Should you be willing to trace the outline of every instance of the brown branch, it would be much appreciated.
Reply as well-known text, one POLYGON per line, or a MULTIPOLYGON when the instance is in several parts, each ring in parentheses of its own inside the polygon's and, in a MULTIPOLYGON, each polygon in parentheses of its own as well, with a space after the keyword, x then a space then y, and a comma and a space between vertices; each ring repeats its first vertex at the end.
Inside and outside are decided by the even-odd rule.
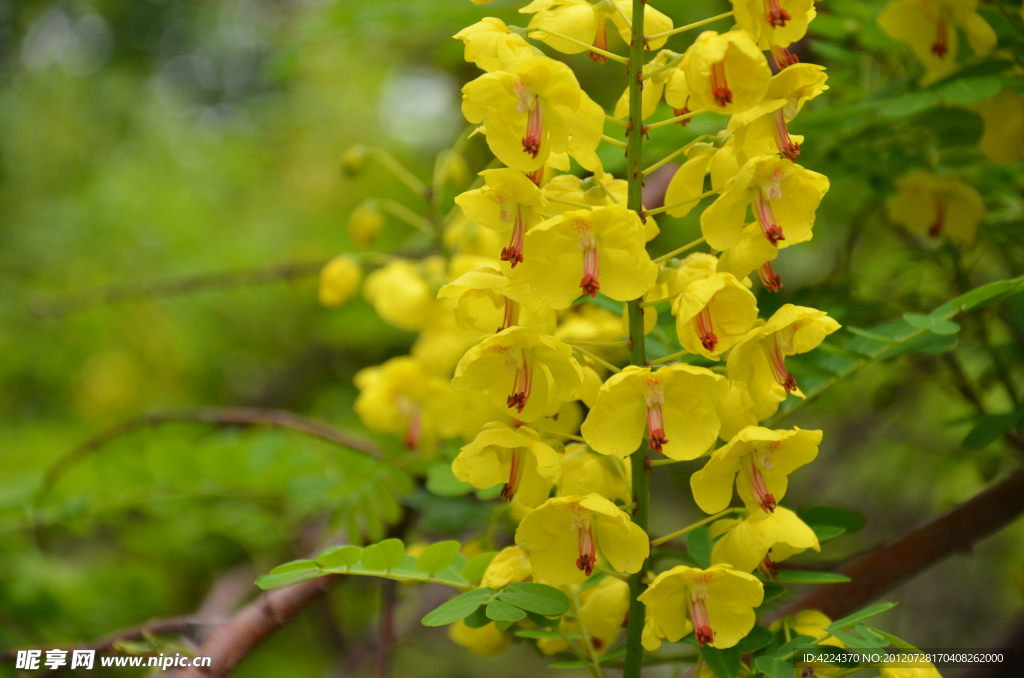
POLYGON ((338 575, 325 575, 284 588, 264 593, 236 614, 226 623, 217 628, 208 638, 197 655, 212 658, 212 665, 208 667, 190 667, 179 672, 175 678, 207 678, 225 676, 258 645, 275 631, 285 625, 308 604, 325 593, 338 575))
POLYGON ((259 425, 283 428, 307 434, 335 444, 379 458, 384 459, 384 452, 370 441, 343 431, 327 423, 284 410, 241 407, 212 407, 154 412, 136 417, 106 429, 78 446, 59 459, 46 473, 37 498, 50 489, 64 472, 83 459, 116 439, 141 429, 171 423, 198 423, 247 426, 259 425))
POLYGON ((773 615, 767 622, 806 609, 820 610, 831 618, 838 618, 851 613, 955 552, 968 551, 978 542, 1004 528, 1024 512, 1024 471, 1018 470, 1007 478, 941 515, 887 543, 849 561, 836 571, 851 578, 851 583, 817 586, 773 615))
POLYGON ((321 260, 278 264, 270 266, 239 270, 107 286, 76 293, 50 296, 37 295, 30 302, 30 309, 35 315, 45 317, 56 317, 83 310, 94 305, 146 300, 155 297, 180 296, 202 291, 269 283, 281 280, 291 281, 317 275, 327 260, 321 260))

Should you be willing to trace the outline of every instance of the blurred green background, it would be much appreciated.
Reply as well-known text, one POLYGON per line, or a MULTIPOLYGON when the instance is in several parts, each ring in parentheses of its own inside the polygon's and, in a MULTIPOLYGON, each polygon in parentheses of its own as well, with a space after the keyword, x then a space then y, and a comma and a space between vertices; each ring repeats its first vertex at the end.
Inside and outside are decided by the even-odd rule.
MULTIPOLYGON (((355 179, 339 172, 340 155, 356 141, 387 148, 427 181, 436 156, 466 127, 459 111, 459 87, 479 74, 450 35, 487 15, 526 25, 512 0, 481 7, 462 0, 96 0, 92 2, 0 1, 0 648, 70 645, 154 618, 197 613, 223 616, 258 593, 251 580, 280 562, 305 555, 354 521, 371 540, 399 518, 401 503, 421 509, 412 537, 468 539, 490 514, 476 499, 433 497, 402 470, 297 434, 272 430, 170 424, 121 437, 69 470, 49 492, 37 497, 44 473, 59 457, 106 427, 159 408, 233 405, 284 408, 367 434, 352 410, 354 372, 406 352, 415 336, 387 326, 361 300, 332 311, 316 305, 316 264, 353 247, 345 227, 348 212, 367 196, 388 197, 421 211, 422 202, 377 164, 355 179), (146 281, 284 264, 300 264, 308 274, 283 280, 101 304, 77 294, 113 284, 139 292, 146 281)), ((790 129, 807 137, 800 163, 829 177, 833 185, 818 214, 814 242, 785 252, 776 266, 786 284, 778 296, 759 294, 762 318, 786 301, 821 308, 846 325, 868 326, 910 312, 926 312, 959 291, 948 246, 906 234, 888 220, 884 206, 898 176, 915 167, 957 173, 981 192, 988 211, 975 246, 960 251, 969 287, 1024 273, 1024 175, 1019 162, 998 166, 978 150, 983 119, 966 105, 908 100, 922 71, 909 50, 886 37, 873 21, 883 4, 835 0, 822 5, 801 56, 828 67, 830 90, 806 108, 790 129)), ((826 430, 820 460, 794 476, 787 502, 796 507, 825 503, 857 509, 868 518, 865 530, 831 542, 822 556, 794 561, 825 566, 884 541, 974 494, 1020 464, 1020 453, 997 442, 976 450, 960 444, 979 414, 963 396, 955 375, 961 370, 988 413, 1010 412, 1014 405, 993 370, 992 350, 1008 364, 1014 389, 1024 387, 1024 296, 967 319, 955 354, 909 356, 867 371, 830 392, 787 423, 826 430)), ((950 558, 892 595, 901 605, 879 623, 921 647, 993 645, 1024 604, 1024 526, 1019 522, 969 553, 950 558)), ((241 665, 238 676, 355 675, 372 670, 379 584, 346 580, 241 665)), ((523 645, 501 657, 479 660, 416 621, 437 594, 404 586, 394 675, 508 676, 544 667, 545 659, 523 645)), ((686 481, 696 466, 681 464, 657 472, 652 534, 662 534, 698 518, 686 481)), ((598 66, 581 55, 565 57, 595 100, 610 109, 626 84, 619 65, 598 66)), ((654 161, 697 135, 722 128, 725 119, 709 116, 653 134, 644 156, 654 161)), ((683 220, 659 218, 663 233, 651 246, 658 254, 698 237, 696 213, 683 220)), ((657 6, 681 24, 728 10, 726 2, 662 0, 657 6)), ((996 29, 1007 65, 1021 60, 1020 26, 989 7, 982 13, 996 29)), ((379 248, 414 246, 419 242, 406 225, 391 220, 379 248)), ((465 152, 472 173, 490 162, 485 145, 476 137, 465 152)), ((605 143, 600 150, 610 172, 623 167, 620 150, 605 143)), ((681 52, 694 32, 668 43, 681 52)), ((391 451, 399 442, 370 435, 391 451)), ((625 50, 613 34, 610 50, 625 50)))

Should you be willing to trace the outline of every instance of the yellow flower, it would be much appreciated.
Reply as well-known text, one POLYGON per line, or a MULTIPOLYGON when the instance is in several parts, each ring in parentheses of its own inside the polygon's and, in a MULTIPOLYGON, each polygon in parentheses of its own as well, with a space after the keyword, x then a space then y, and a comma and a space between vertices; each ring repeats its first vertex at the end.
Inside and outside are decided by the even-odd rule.
POLYGON ((784 48, 805 37, 809 22, 816 16, 813 0, 732 0, 736 22, 756 39, 759 48, 764 51, 771 50, 778 69, 783 69, 795 63, 797 58, 784 48))
POLYGON ((894 0, 878 15, 878 24, 890 37, 908 43, 916 55, 923 63, 927 72, 922 81, 923 85, 957 71, 958 28, 963 31, 973 51, 980 56, 985 56, 993 50, 997 41, 995 31, 977 12, 977 0, 894 0))
POLYGON ((438 438, 452 437, 459 433, 460 418, 451 414, 458 409, 458 398, 445 381, 426 372, 418 361, 408 357, 397 357, 377 366, 362 369, 355 376, 353 381, 360 393, 354 404, 355 412, 370 430, 400 436, 408 450, 418 450, 429 456, 435 451, 438 438))
POLYGON ((756 420, 761 421, 777 412, 778 404, 790 393, 803 397, 797 386, 796 380, 786 368, 784 357, 808 352, 817 347, 825 337, 839 329, 840 325, 824 312, 809 308, 785 304, 764 324, 752 330, 745 339, 735 346, 728 359, 728 370, 730 381, 744 383, 753 402, 756 420))
POLYGON ((538 186, 521 172, 507 167, 481 171, 486 186, 464 192, 455 198, 455 202, 460 206, 467 217, 474 222, 501 233, 511 230, 510 244, 501 251, 501 260, 510 262, 512 267, 523 260, 523 246, 525 233, 542 220, 541 213, 548 210, 547 201, 538 186))
POLYGON ((451 641, 467 649, 476 656, 483 657, 495 656, 508 650, 513 645, 513 638, 511 634, 498 629, 494 623, 489 623, 479 628, 472 628, 466 625, 463 620, 459 620, 448 627, 448 636, 451 641))
POLYGON ((746 572, 758 569, 769 579, 777 578, 776 564, 809 548, 820 552, 820 545, 814 532, 791 510, 777 506, 774 512, 766 517, 759 511, 751 514, 743 521, 731 519, 717 521, 712 524, 710 533, 712 538, 724 532, 724 536, 714 545, 711 557, 711 563, 729 563, 733 568, 746 572))
POLYGON ((649 554, 649 539, 645 532, 633 522, 627 514, 606 499, 596 494, 583 496, 568 496, 552 498, 530 513, 520 523, 515 536, 516 543, 528 551, 535 576, 541 580, 557 586, 570 585, 590 576, 596 564, 598 548, 613 570, 631 574, 638 571, 649 554))
POLYGON ((452 385, 458 390, 470 389, 485 392, 496 407, 514 409, 513 416, 522 421, 529 421, 558 412, 562 402, 574 400, 583 379, 582 370, 572 355, 571 347, 553 337, 540 335, 526 328, 513 327, 490 336, 468 350, 457 365, 452 385))
MULTIPOLYGON (((576 620, 566 621, 562 627, 566 633, 572 633, 582 636, 582 629, 586 629, 597 656, 605 654, 619 639, 629 609, 629 588, 626 582, 614 577, 608 576, 595 586, 590 587, 579 593, 580 607, 576 620)), ((559 638, 538 640, 538 650, 547 655, 569 650, 568 642, 559 638)))
POLYGON ((735 646, 752 628, 755 622, 754 608, 760 605, 763 599, 763 584, 752 575, 734 570, 723 563, 704 570, 681 565, 658 575, 648 589, 638 599, 646 605, 643 647, 650 651, 658 650, 664 638, 674 643, 693 631, 700 647, 707 645, 722 649, 735 646))
POLYGON ((368 199, 362 202, 350 213, 347 225, 350 236, 357 246, 364 248, 371 246, 384 225, 384 218, 376 200, 368 199))
POLYGON ((672 311, 676 318, 677 333, 681 346, 691 353, 696 353, 715 360, 746 335, 757 318, 758 310, 755 296, 736 277, 728 273, 715 273, 707 278, 691 283, 673 304, 672 311))
POLYGON ((916 233, 926 233, 935 239, 945 234, 952 240, 968 245, 973 244, 978 227, 985 213, 983 199, 975 188, 956 176, 938 176, 924 170, 915 169, 897 179, 898 193, 889 200, 888 209, 891 220, 916 233))
MULTIPOLYGON (((559 325, 553 336, 563 341, 610 342, 621 341, 628 333, 628 328, 624 333, 621 317, 606 309, 593 304, 578 304, 561 311, 559 325)), ((628 362, 628 351, 625 345, 607 346, 589 347, 587 350, 608 361, 616 364, 628 362)), ((598 366, 598 370, 603 374, 606 368, 598 366)))
MULTIPOLYGON (((818 644, 834 647, 846 647, 843 643, 828 633, 826 629, 833 622, 828 616, 817 610, 803 610, 793 615, 789 615, 784 618, 794 636, 803 635, 816 639, 818 644)), ((771 623, 770 630, 777 631, 783 627, 783 618, 771 623)))
POLYGON ((405 260, 395 260, 367 276, 363 289, 364 298, 372 305, 379 316, 387 323, 402 330, 415 331, 422 329, 431 316, 433 306, 432 301, 435 295, 427 279, 435 272, 426 270, 433 268, 439 263, 443 266, 443 260, 434 258, 419 265, 405 260))
MULTIPOLYGON (((646 120, 654 113, 661 99, 670 75, 679 72, 679 69, 664 70, 650 77, 651 72, 657 71, 667 64, 676 55, 668 50, 662 50, 653 59, 643 66, 644 85, 642 89, 642 119, 646 120)), ((614 111, 614 117, 622 119, 629 118, 629 88, 627 87, 617 102, 614 111)), ((645 32, 651 32, 647 30, 645 25, 645 32)))
POLYGON ((485 71, 497 71, 506 70, 520 60, 541 54, 538 50, 527 43, 524 37, 510 30, 502 20, 492 17, 488 17, 461 30, 453 37, 465 43, 465 61, 474 63, 485 71))
POLYGON ((982 102, 975 107, 984 120, 984 130, 980 145, 986 156, 994 162, 1005 164, 1024 158, 1024 98, 1009 88, 1005 88, 1002 92, 982 102))
POLYGON ((798 468, 812 461, 817 455, 822 435, 822 431, 808 431, 799 429, 776 431, 757 426, 748 426, 712 454, 705 466, 691 476, 691 487, 696 502, 706 513, 713 514, 724 510, 730 503, 734 479, 739 496, 750 512, 761 515, 774 512, 779 501, 784 497, 788 484, 788 475, 798 468))
POLYGON ((455 318, 459 327, 487 333, 503 330, 513 326, 530 327, 544 333, 554 330, 556 319, 554 312, 543 305, 532 293, 528 285, 523 282, 517 283, 494 268, 484 266, 471 269, 440 289, 438 299, 456 299, 455 318))
MULTIPOLYGON (((609 0, 605 2, 592 2, 588 0, 534 0, 519 12, 534 14, 529 24, 530 28, 543 29, 569 37, 586 45, 592 45, 598 49, 607 50, 607 28, 606 21, 609 17, 627 45, 631 40, 630 28, 621 17, 620 12, 630 17, 632 13, 632 3, 628 0, 609 0), (618 10, 612 3, 618 4, 618 10)), ((644 8, 644 32, 652 35, 673 29, 672 21, 667 16, 647 4, 644 8)), ((531 33, 531 37, 544 42, 557 51, 570 54, 586 51, 587 47, 541 31, 531 33)), ((659 38, 648 42, 647 49, 657 49, 664 45, 667 38, 659 38)), ((604 63, 607 58, 592 51, 589 56, 595 62, 604 63)))
POLYGON ((686 154, 688 158, 675 173, 667 188, 664 201, 666 205, 674 205, 686 202, 667 211, 670 216, 681 218, 686 216, 695 207, 699 204, 698 198, 704 191, 705 177, 717 149, 711 144, 698 143, 691 147, 686 154))
POLYGON ((829 178, 774 155, 759 155, 748 160, 728 187, 701 215, 702 232, 710 246, 718 250, 725 250, 737 244, 741 238, 748 205, 750 205, 764 235, 772 244, 784 247, 811 240, 816 210, 829 186, 829 178))
POLYGON ((344 255, 340 255, 331 259, 323 268, 320 273, 319 282, 318 297, 320 304, 328 308, 337 308, 347 303, 356 294, 362 275, 362 269, 359 263, 351 257, 344 255))
POLYGON ((760 103, 770 83, 771 72, 764 56, 751 36, 743 31, 733 31, 722 34, 711 31, 704 31, 686 52, 682 64, 693 109, 702 108, 729 115, 740 113, 760 103))
POLYGON ((510 167, 525 172, 533 172, 543 168, 550 155, 569 152, 589 171, 602 171, 594 151, 600 141, 604 125, 604 110, 582 91, 571 69, 566 64, 541 56, 521 60, 509 71, 486 73, 463 87, 462 110, 468 121, 475 124, 483 123, 489 147, 496 157, 510 167))
POLYGON ((795 118, 805 103, 827 90, 825 68, 814 64, 796 64, 774 75, 763 102, 743 113, 733 116, 729 122, 729 129, 736 134, 735 144, 744 160, 757 155, 777 153, 790 160, 795 160, 801 154, 798 138, 790 135, 787 124, 795 118))
POLYGON ((436 300, 430 311, 430 315, 412 346, 411 352, 430 373, 447 378, 451 376, 456 365, 463 356, 480 339, 481 331, 474 329, 464 329, 458 326, 454 310, 455 305, 451 299, 436 300))
POLYGON ((625 457, 636 451, 643 439, 646 427, 649 448, 677 460, 695 459, 707 451, 718 435, 720 425, 715 405, 725 394, 726 379, 706 369, 679 363, 656 370, 630 366, 609 378, 599 391, 598 398, 581 429, 582 435, 596 452, 625 457))
POLYGON ((723 252, 717 262, 716 272, 730 273, 741 279, 756 270, 759 278, 764 286, 771 292, 776 292, 783 287, 781 278, 773 269, 770 262, 776 259, 780 250, 765 238, 758 223, 754 222, 745 226, 740 239, 737 244, 723 252))
POLYGON ((506 501, 511 501, 515 496, 525 506, 533 508, 541 504, 548 498, 551 488, 558 483, 561 477, 561 466, 558 453, 548 445, 541 441, 539 434, 526 426, 516 429, 504 424, 495 422, 484 427, 472 442, 464 446, 452 464, 452 470, 456 478, 479 489, 485 489, 504 483, 500 496, 506 501))
POLYGON ((604 455, 593 452, 586 444, 571 444, 566 446, 565 453, 561 458, 562 468, 562 479, 558 488, 557 496, 582 495, 592 493, 598 494, 611 501, 620 501, 623 505, 632 502, 631 478, 631 466, 620 457, 604 455))
POLYGON ((636 213, 621 206, 615 206, 570 211, 542 222, 527 234, 527 248, 532 252, 526 275, 535 295, 551 307, 557 309, 567 308, 582 293, 596 297, 598 291, 615 300, 626 301, 640 297, 652 287, 657 277, 657 268, 646 251, 644 226, 636 213))
POLYGON ((533 573, 527 552, 519 546, 511 546, 505 548, 496 555, 488 566, 482 578, 480 586, 497 589, 503 588, 511 583, 526 581, 531 578, 533 573))
MULTIPOLYGON (((597 207, 616 205, 626 205, 628 181, 615 178, 612 174, 606 173, 600 176, 596 175, 584 178, 569 174, 564 174, 554 177, 542 187, 542 193, 551 201, 546 210, 559 214, 578 208, 565 203, 570 202, 580 203, 597 207)), ((645 223, 645 237, 648 242, 658 235, 659 230, 653 217, 648 217, 645 223)))
POLYGON ((656 284, 646 296, 646 300, 650 301, 670 298, 679 295, 693 282, 704 279, 715 273, 718 260, 715 256, 707 253, 695 252, 682 259, 672 259, 662 265, 656 284))

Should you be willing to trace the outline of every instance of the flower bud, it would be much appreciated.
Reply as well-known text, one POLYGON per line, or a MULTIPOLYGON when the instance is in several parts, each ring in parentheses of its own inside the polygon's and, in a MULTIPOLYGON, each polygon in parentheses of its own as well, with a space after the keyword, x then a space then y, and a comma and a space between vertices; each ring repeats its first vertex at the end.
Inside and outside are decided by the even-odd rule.
POLYGON ((344 175, 348 177, 356 177, 364 171, 366 159, 369 154, 369 149, 362 144, 355 144, 345 151, 341 159, 341 169, 344 175))
POLYGON ((376 238, 384 223, 384 217, 377 202, 372 199, 366 199, 349 214, 348 227, 349 233, 355 243, 360 247, 365 248, 370 246, 376 238))
POLYGON ((320 304, 328 308, 337 308, 348 302, 356 294, 362 275, 361 265, 349 256, 339 255, 330 260, 321 270, 320 276, 318 296, 320 304))

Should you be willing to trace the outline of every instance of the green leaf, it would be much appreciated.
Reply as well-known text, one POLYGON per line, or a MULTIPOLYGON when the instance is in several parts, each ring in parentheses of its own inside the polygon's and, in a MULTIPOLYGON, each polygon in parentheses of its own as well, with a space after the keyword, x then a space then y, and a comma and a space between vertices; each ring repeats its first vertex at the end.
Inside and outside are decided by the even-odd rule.
POLYGON ((958 323, 937 316, 906 313, 903 317, 908 323, 919 329, 929 331, 939 335, 953 335, 960 331, 961 327, 958 323))
POLYGON ((803 635, 799 635, 792 638, 778 647, 773 653, 775 657, 786 657, 792 653, 795 649, 812 646, 815 639, 809 636, 803 635))
POLYGON ((747 635, 735 646, 739 654, 741 655, 757 651, 769 645, 774 638, 774 633, 763 626, 755 625, 747 635))
POLYGON ((527 610, 527 616, 531 621, 539 626, 550 628, 554 628, 559 626, 561 622, 561 617, 557 617, 553 619, 549 619, 548 617, 541 615, 535 613, 527 610))
POLYGON ((444 497, 453 497, 462 496, 470 493, 474 490, 473 486, 457 479, 452 471, 450 462, 438 462, 431 465, 427 470, 426 489, 433 494, 444 497))
POLYGON ((877 628, 871 627, 872 631, 886 639, 892 647, 908 650, 915 652, 920 653, 919 649, 911 644, 883 630, 877 628))
POLYGON ((362 549, 358 546, 352 545, 333 547, 324 551, 317 557, 316 561, 317 565, 323 568, 329 568, 350 567, 360 561, 362 549))
POLYGON ((793 570, 779 570, 777 581, 783 584, 818 584, 841 583, 851 582, 850 578, 837 573, 793 570))
POLYGON ((911 339, 885 353, 882 359, 887 360, 909 353, 923 353, 937 355, 954 350, 958 344, 958 339, 956 335, 942 335, 931 332, 911 339))
POLYGON ((586 666, 583 662, 577 661, 562 661, 549 664, 547 668, 560 669, 572 669, 585 668, 586 666))
POLYGON ((945 86, 942 91, 944 97, 951 102, 964 105, 976 103, 999 93, 1003 85, 1001 79, 997 75, 981 77, 958 79, 945 86))
POLYGON ((848 616, 835 621, 825 629, 831 633, 850 627, 862 621, 887 611, 896 606, 896 603, 886 602, 874 605, 848 616))
POLYGON ((461 575, 468 581, 476 581, 480 580, 493 559, 497 554, 497 552, 486 552, 475 556, 462 568, 461 575))
POLYGON ((323 575, 313 560, 296 560, 277 566, 267 574, 260 577, 255 582, 258 587, 265 590, 288 584, 296 583, 323 575))
POLYGON ((712 546, 709 537, 709 526, 703 526, 694 530, 686 535, 687 552, 692 559, 697 562, 701 569, 710 567, 710 563, 712 546))
POLYGON ((975 427, 968 433, 963 442, 964 447, 968 449, 982 449, 1001 438, 1017 425, 1022 418, 1021 412, 1013 412, 1008 414, 994 415, 984 415, 980 417, 975 427))
POLYGON ((794 678, 796 671, 796 667, 792 664, 772 656, 763 656, 755 659, 754 664, 757 669, 771 678, 794 678))
POLYGON ((418 558, 415 565, 416 569, 431 574, 436 573, 450 566, 458 555, 461 544, 457 541, 450 541, 438 542, 427 547, 418 558))
POLYGON ((423 625, 432 627, 446 625, 468 617, 497 592, 489 588, 479 588, 464 593, 446 602, 423 617, 421 621, 423 625))
POLYGON ((701 649, 701 654, 708 667, 720 678, 734 678, 738 675, 740 668, 740 653, 735 646, 730 648, 720 649, 706 646, 701 649))
POLYGON ((387 571, 402 565, 405 555, 403 542, 399 539, 388 539, 376 544, 368 546, 362 551, 360 562, 367 570, 387 571))
POLYGON ((922 111, 938 103, 942 98, 942 93, 934 90, 918 90, 889 100, 882 105, 880 110, 885 115, 891 117, 902 117, 922 111))
POLYGON ((816 526, 811 526, 820 544, 844 534, 847 530, 845 527, 829 525, 814 525, 816 526))
POLYGON ((482 605, 462 620, 469 628, 481 628, 492 622, 487 616, 487 606, 482 605))
POLYGON ((853 326, 847 325, 844 329, 857 336, 876 341, 888 344, 894 344, 898 343, 895 339, 888 338, 881 334, 865 329, 853 326))
POLYGON ((497 621, 517 621, 526 617, 526 612, 519 608, 502 601, 500 599, 491 601, 487 606, 486 613, 488 618, 497 621))
POLYGON ((865 519, 863 515, 853 510, 830 506, 813 506, 798 511, 798 517, 812 527, 819 526, 832 526, 845 528, 847 532, 853 533, 858 531, 864 527, 865 519))
POLYGON ((869 627, 862 624, 855 624, 854 629, 864 638, 873 643, 875 647, 887 647, 887 641, 885 637, 876 633, 869 627))
POLYGON ((853 649, 876 649, 885 645, 884 638, 877 642, 873 639, 868 639, 851 633, 840 631, 833 631, 832 635, 847 646, 853 649))
POLYGON ((521 631, 516 631, 515 635, 519 637, 534 639, 560 639, 564 637, 574 641, 582 638, 579 634, 567 633, 561 634, 555 631, 535 630, 523 630, 521 631))
POLYGON ((607 660, 614 659, 623 655, 627 652, 627 646, 622 646, 612 650, 608 652, 599 659, 603 662, 607 660))
POLYGON ((762 603, 762 605, 767 602, 778 598, 785 594, 787 590, 784 586, 772 583, 764 583, 764 597, 762 603))
POLYGON ((1020 293, 1024 288, 1024 276, 991 283, 977 288, 948 301, 932 311, 931 315, 944 318, 949 318, 955 315, 965 313, 1010 296, 1020 293))
POLYGON ((546 616, 555 616, 563 614, 570 608, 570 601, 567 595, 558 589, 545 584, 521 582, 511 584, 498 594, 498 598, 502 601, 526 611, 546 616))

